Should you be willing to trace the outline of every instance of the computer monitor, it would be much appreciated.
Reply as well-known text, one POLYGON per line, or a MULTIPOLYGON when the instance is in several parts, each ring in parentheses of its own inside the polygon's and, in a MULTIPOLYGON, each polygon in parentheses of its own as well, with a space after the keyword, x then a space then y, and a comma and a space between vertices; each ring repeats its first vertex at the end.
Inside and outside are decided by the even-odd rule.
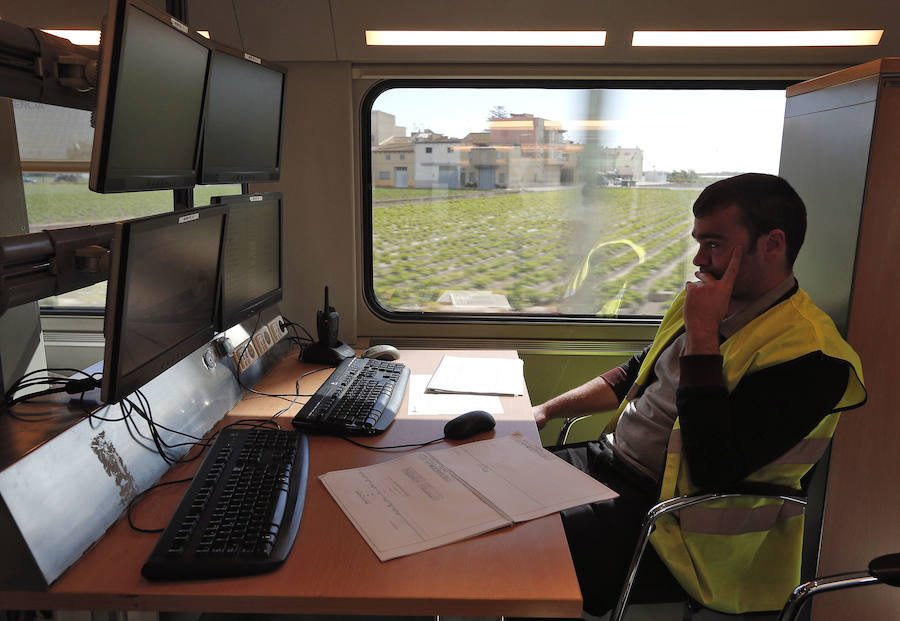
POLYGON ((281 246, 282 196, 279 192, 262 194, 213 197, 212 202, 226 205, 229 210, 223 247, 221 301, 217 327, 220 332, 225 330, 280 300, 282 296, 282 251, 281 246))
POLYGON ((200 183, 209 184, 277 181, 280 177, 281 148, 286 70, 245 53, 217 44, 212 58, 200 171, 200 183))
POLYGON ((196 184, 205 99, 212 44, 169 15, 137 0, 110 0, 101 46, 101 58, 90 174, 90 189, 102 193, 181 188, 189 188, 196 184))
POLYGON ((106 340, 101 394, 103 401, 110 404, 118 402, 213 338, 217 315, 222 243, 228 208, 211 206, 156 215, 117 223, 113 242, 104 331, 106 340))

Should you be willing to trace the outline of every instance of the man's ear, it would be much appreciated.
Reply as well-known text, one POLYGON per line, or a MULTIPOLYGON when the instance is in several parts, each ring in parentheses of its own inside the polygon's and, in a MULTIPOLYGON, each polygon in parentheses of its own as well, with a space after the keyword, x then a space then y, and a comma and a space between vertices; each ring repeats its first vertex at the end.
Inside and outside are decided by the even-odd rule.
POLYGON ((763 248, 766 255, 774 258, 785 255, 786 251, 786 237, 784 231, 776 228, 770 231, 765 235, 764 248, 763 248))

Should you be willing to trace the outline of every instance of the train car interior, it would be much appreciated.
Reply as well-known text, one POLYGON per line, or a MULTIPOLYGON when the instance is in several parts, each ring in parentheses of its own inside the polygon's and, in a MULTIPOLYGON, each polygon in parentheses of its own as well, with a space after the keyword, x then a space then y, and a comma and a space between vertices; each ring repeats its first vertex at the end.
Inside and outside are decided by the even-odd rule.
MULTIPOLYGON (((0 4, 0 243, 0 294, 0 384, 9 404, 46 369, 64 369, 101 403, 116 403, 151 380, 146 397, 163 408, 189 402, 198 411, 184 428, 201 436, 253 385, 288 356, 332 365, 374 346, 386 359, 406 350, 513 351, 521 361, 530 404, 541 403, 627 361, 650 343, 674 298, 694 276, 691 205, 703 189, 715 181, 750 171, 781 175, 800 193, 809 213, 807 240, 794 268, 798 281, 860 355, 866 376, 867 404, 841 418, 819 485, 821 510, 808 521, 820 536, 804 549, 804 577, 854 570, 900 546, 897 529, 900 423, 895 415, 900 303, 897 249, 900 232, 900 4, 880 0, 731 3, 697 0, 616 4, 608 1, 262 0, 8 0, 0 4), (125 282, 142 267, 142 288, 125 282), (177 225, 197 216, 194 235, 177 225), (132 131, 151 117, 153 131, 132 131)), ((814 620, 897 618, 900 593, 878 587, 817 598, 810 611, 814 620)), ((596 439, 612 419, 613 411, 551 422, 539 432, 543 446, 596 439)), ((0 420, 0 530, 9 531, 14 508, 12 440, 0 420)), ((132 496, 161 477, 169 464, 135 456, 132 496)), ((34 554, 45 588, 99 536, 77 522, 85 543, 48 572, 34 554)), ((632 618, 680 618, 680 604, 636 609, 632 618)), ((104 512, 100 534, 123 514, 117 500, 104 512)), ((0 599, 3 621, 28 617, 0 599)), ((84 441, 65 431, 56 453, 84 441)), ((19 587, 14 570, 0 567, 0 581, 19 587)), ((74 504, 89 484, 86 479, 70 492, 74 504)))

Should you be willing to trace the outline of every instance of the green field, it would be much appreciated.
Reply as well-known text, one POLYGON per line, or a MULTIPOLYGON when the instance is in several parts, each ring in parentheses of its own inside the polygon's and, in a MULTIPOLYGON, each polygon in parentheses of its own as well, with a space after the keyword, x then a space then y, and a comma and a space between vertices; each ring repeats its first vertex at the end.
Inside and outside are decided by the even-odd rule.
POLYGON ((449 310, 436 300, 446 290, 482 291, 505 295, 513 312, 543 312, 585 315, 660 314, 685 282, 691 221, 690 207, 700 190, 605 188, 586 198, 575 189, 540 192, 504 193, 491 196, 377 207, 373 211, 373 257, 375 293, 384 306, 397 311, 449 310))
MULTIPOLYGON (((30 230, 33 232, 48 228, 114 221, 170 211, 173 207, 172 191, 161 191, 115 194, 98 194, 89 190, 86 175, 78 175, 78 182, 54 182, 53 178, 30 175, 35 182, 24 183, 30 230)), ((43 300, 42 305, 60 307, 104 307, 106 296, 106 282, 43 300)), ((216 186, 197 186, 194 191, 194 201, 196 205, 208 204, 212 195, 241 194, 241 185, 220 185, 216 186)))
MULTIPOLYGON (((691 206, 700 189, 603 188, 588 196, 575 189, 534 192, 495 192, 463 196, 470 191, 376 188, 373 194, 373 257, 375 294, 386 308, 404 311, 444 311, 449 309, 437 300, 446 290, 489 292, 505 296, 514 312, 613 316, 633 314, 650 315, 661 314, 689 275, 691 206), (408 203, 396 203, 403 199, 416 199, 408 203)), ((88 191, 85 177, 78 183, 45 180, 24 184, 32 230, 93 222, 112 221, 168 211, 172 208, 171 191, 102 195, 88 191)), ((68 306, 103 306, 106 297, 104 283, 56 298, 51 303, 68 306)), ((240 193, 240 186, 202 186, 195 189, 195 205, 207 204, 210 196, 240 193)))
POLYGON ((434 189, 412 188, 389 188, 375 187, 372 191, 373 202, 421 198, 432 198, 442 195, 462 195, 472 190, 450 189, 434 189))
MULTIPOLYGON (((55 182, 49 179, 24 184, 26 202, 31 230, 36 231, 61 225, 68 226, 79 224, 122 220, 172 210, 172 192, 167 190, 118 194, 97 194, 88 189, 86 176, 77 182, 55 182)), ((242 191, 239 185, 199 186, 194 190, 195 205, 208 204, 211 196, 218 195, 238 194, 242 191)))

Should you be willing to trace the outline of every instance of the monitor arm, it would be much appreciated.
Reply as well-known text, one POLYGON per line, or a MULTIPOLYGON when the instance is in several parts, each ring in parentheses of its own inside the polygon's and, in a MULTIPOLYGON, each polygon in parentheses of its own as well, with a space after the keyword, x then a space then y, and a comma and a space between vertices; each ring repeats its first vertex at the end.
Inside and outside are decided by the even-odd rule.
POLYGON ((92 111, 95 104, 94 90, 97 80, 98 53, 93 49, 73 44, 68 40, 45 33, 38 29, 22 27, 0 20, 0 96, 92 111))
POLYGON ((107 279, 109 274, 109 248, 115 232, 115 224, 109 223, 43 231, 36 233, 0 237, 0 315, 11 307, 88 286, 107 279))
MULTIPOLYGON (((12 307, 100 282, 108 277, 109 248, 114 232, 114 224, 103 224, 0 237, 0 314, 12 307)), ((38 30, 0 21, 0 96, 92 111, 95 105, 94 92, 97 80, 98 52, 38 30)))

